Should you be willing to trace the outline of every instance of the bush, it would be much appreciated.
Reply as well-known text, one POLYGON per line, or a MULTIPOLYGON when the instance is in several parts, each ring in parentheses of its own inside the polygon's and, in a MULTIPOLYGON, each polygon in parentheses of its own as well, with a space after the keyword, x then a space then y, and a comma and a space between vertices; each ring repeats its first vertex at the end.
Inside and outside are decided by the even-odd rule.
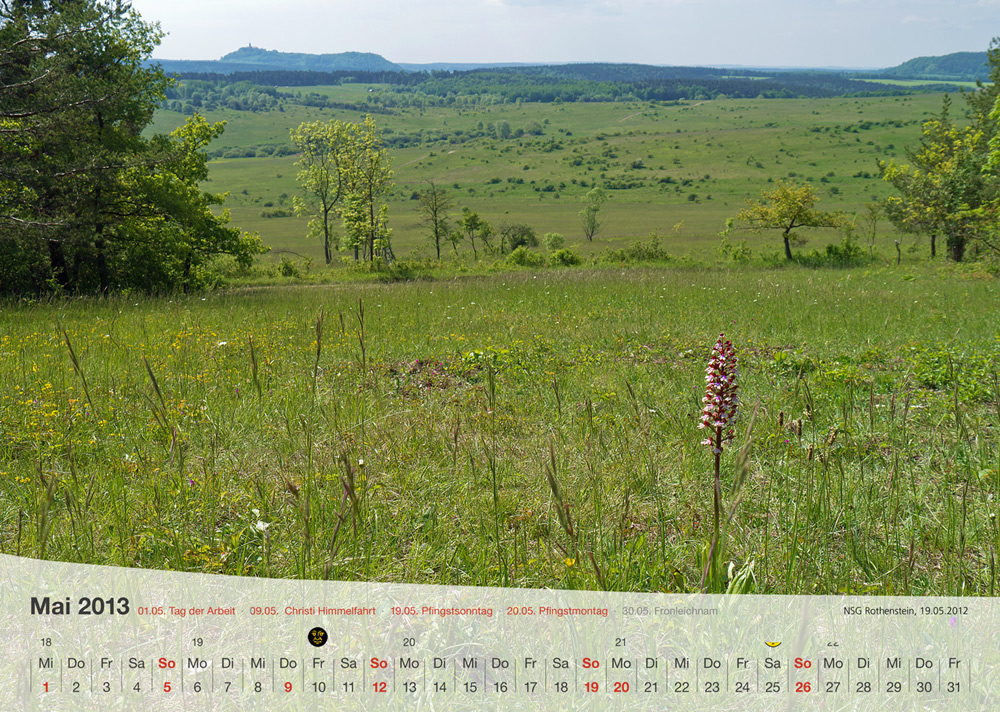
POLYGON ((746 264, 750 262, 752 258, 752 252, 745 239, 741 239, 738 243, 734 243, 729 240, 728 235, 723 235, 718 251, 720 257, 724 260, 729 260, 741 264, 746 264))
POLYGON ((546 233, 543 238, 546 249, 550 251, 558 250, 563 247, 565 241, 563 235, 556 233, 546 233))
POLYGON ((280 259, 278 267, 279 273, 284 277, 292 278, 300 276, 299 270, 293 261, 287 256, 283 255, 280 259))
POLYGON ((851 233, 847 233, 839 245, 827 245, 824 251, 813 250, 809 253, 796 256, 796 261, 804 266, 815 267, 842 267, 859 266, 869 263, 869 256, 856 240, 851 233))
POLYGON ((655 232, 650 234, 647 241, 637 241, 625 248, 617 250, 607 250, 600 256, 599 261, 620 263, 670 261, 675 258, 660 247, 660 237, 655 232))
POLYGON ((343 261, 349 270, 355 273, 369 275, 379 282, 388 283, 433 278, 433 268, 439 265, 436 261, 425 259, 411 259, 388 262, 381 260, 357 262, 346 256, 343 261))
POLYGON ((534 229, 527 224, 515 223, 511 223, 504 221, 499 224, 497 231, 501 238, 501 243, 507 249, 513 250, 520 247, 534 247, 538 245, 538 238, 534 229))
POLYGON ((580 264, 581 260, 580 256, 570 249, 557 249, 550 256, 550 260, 551 264, 561 266, 570 266, 580 264))
POLYGON ((541 254, 534 252, 523 246, 521 246, 512 251, 505 260, 505 264, 524 267, 539 267, 545 265, 545 259, 541 254))

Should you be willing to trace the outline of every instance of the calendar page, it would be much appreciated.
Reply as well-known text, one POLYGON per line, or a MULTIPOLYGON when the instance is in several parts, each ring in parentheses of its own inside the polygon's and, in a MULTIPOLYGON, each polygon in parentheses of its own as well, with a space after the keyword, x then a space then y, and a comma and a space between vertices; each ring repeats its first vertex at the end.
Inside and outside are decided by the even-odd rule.
POLYGON ((31 710, 426 710, 576 710, 580 709, 659 710, 889 709, 990 710, 1000 704, 998 612, 994 601, 977 599, 635 594, 280 580, 215 576, 54 563, 4 556, 0 557, 3 669, 0 686, 6 709, 31 710))

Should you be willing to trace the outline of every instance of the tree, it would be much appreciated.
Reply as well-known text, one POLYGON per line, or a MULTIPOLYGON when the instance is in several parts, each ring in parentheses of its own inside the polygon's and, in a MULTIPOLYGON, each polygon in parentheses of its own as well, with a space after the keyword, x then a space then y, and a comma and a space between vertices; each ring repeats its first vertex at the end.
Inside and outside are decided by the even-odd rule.
POLYGON ((949 118, 951 100, 946 96, 940 116, 923 123, 920 144, 907 151, 909 164, 898 165, 894 162, 878 162, 882 178, 895 187, 899 195, 888 198, 884 203, 886 215, 900 230, 929 234, 931 255, 935 257, 937 236, 945 237, 949 259, 962 261, 970 244, 977 250, 982 246, 992 247, 997 229, 997 214, 999 209, 997 164, 991 157, 1000 141, 1000 38, 993 40, 987 52, 990 83, 977 82, 977 90, 965 95, 965 121, 960 127, 949 118))
POLYGON ((975 126, 958 127, 949 118, 950 100, 946 97, 939 117, 924 122, 921 140, 917 148, 907 152, 912 165, 880 161, 878 165, 884 180, 892 184, 899 194, 885 199, 885 212, 896 228, 909 232, 926 233, 930 236, 932 259, 936 254, 936 240, 939 235, 945 236, 949 257, 956 262, 963 261, 968 243, 976 238, 982 225, 982 208, 992 200, 995 191, 990 188, 983 171, 988 145, 986 133, 975 126))
POLYGON ((447 213, 453 206, 451 199, 443 188, 438 187, 433 181, 428 181, 429 187, 419 194, 419 208, 423 218, 422 224, 429 228, 430 232, 429 236, 435 248, 437 260, 441 259, 441 246, 443 241, 448 239, 449 229, 449 220, 447 213))
POLYGON ((336 207, 343 197, 346 164, 345 147, 348 136, 345 124, 332 119, 329 123, 318 122, 304 122, 290 132, 291 139, 301 155, 296 165, 302 167, 296 178, 306 196, 292 199, 296 214, 311 216, 309 224, 309 237, 319 237, 323 241, 325 261, 329 265, 332 260, 333 223, 336 207))
POLYGON ((0 283, 11 292, 55 290, 106 292, 116 287, 161 288, 192 286, 199 254, 219 252, 253 254, 260 243, 222 229, 223 218, 211 218, 206 206, 214 200, 199 191, 192 176, 204 159, 199 150, 221 127, 193 127, 175 136, 142 136, 170 82, 159 69, 143 66, 162 35, 157 25, 145 23, 126 3, 95 0, 0 0, 0 283), (173 269, 167 262, 185 251, 189 256, 188 269, 173 269), (153 281, 142 275, 160 275, 153 281))
POLYGON ((985 82, 977 79, 976 90, 964 94, 968 113, 973 128, 981 130, 989 137, 996 136, 1000 125, 1000 117, 994 110, 997 101, 1000 101, 1000 38, 993 38, 987 50, 987 63, 989 67, 989 79, 985 82))
POLYGON ((350 246, 354 248, 356 261, 361 247, 363 259, 374 261, 378 259, 392 260, 391 233, 387 226, 387 207, 383 201, 393 186, 389 155, 381 142, 381 135, 372 117, 368 115, 360 124, 349 124, 344 162, 344 179, 349 209, 345 211, 344 222, 350 246))
POLYGON ((485 235, 487 239, 492 233, 492 227, 476 213, 466 207, 462 209, 462 217, 458 223, 462 231, 462 238, 469 242, 474 252, 474 259, 478 261, 478 251, 476 245, 477 239, 482 239, 485 235))
POLYGON ((341 217, 347 234, 341 248, 353 248, 355 260, 392 259, 390 232, 387 226, 387 209, 382 201, 393 185, 389 157, 381 142, 381 135, 370 115, 359 123, 346 123, 338 121, 304 123, 290 133, 301 154, 298 164, 303 167, 297 177, 305 196, 295 198, 296 213, 311 216, 309 236, 322 237, 327 265, 331 262, 334 245, 332 220, 337 214, 341 217))
POLYGON ((544 235, 543 240, 547 250, 554 251, 561 249, 564 245, 564 237, 559 233, 550 232, 544 235))
POLYGON ((229 214, 227 209, 216 215, 211 208, 223 204, 224 197, 201 191, 198 184, 208 178, 207 157, 202 149, 223 132, 224 122, 210 124, 197 113, 168 136, 157 136, 152 140, 163 160, 155 165, 130 169, 123 177, 123 185, 129 198, 125 222, 114 230, 128 235, 128 239, 114 241, 117 273, 127 273, 132 284, 163 288, 179 285, 186 289, 205 285, 202 269, 211 258, 217 255, 231 255, 242 267, 250 267, 253 256, 267 251, 256 234, 248 234, 228 226, 229 214))
MULTIPOLYGON (((773 191, 764 190, 757 201, 747 201, 748 206, 737 215, 734 220, 745 223, 748 229, 756 233, 769 229, 781 230, 786 259, 792 260, 791 243, 802 244, 805 240, 793 231, 802 228, 839 228, 845 221, 840 213, 818 211, 813 207, 819 199, 809 183, 799 184, 779 181, 773 191)), ((732 219, 727 226, 727 231, 732 225, 732 219)))
POLYGON ((538 245, 538 238, 536 232, 531 226, 521 223, 513 223, 505 220, 499 223, 496 231, 500 238, 499 250, 501 254, 511 251, 519 247, 534 247, 538 245))
POLYGON ((601 225, 597 217, 602 205, 607 201, 608 195, 602 188, 593 188, 584 198, 588 204, 580 213, 582 220, 584 233, 588 241, 592 241, 594 236, 596 235, 601 225))

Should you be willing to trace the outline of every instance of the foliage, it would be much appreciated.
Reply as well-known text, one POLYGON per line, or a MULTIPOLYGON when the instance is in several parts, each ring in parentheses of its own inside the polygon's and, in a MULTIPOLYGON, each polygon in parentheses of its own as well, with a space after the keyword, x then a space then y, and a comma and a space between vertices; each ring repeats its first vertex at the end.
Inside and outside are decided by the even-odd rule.
POLYGON ((212 208, 222 204, 224 197, 203 192, 198 186, 208 175, 203 147, 223 132, 223 123, 210 125, 197 114, 168 136, 153 139, 163 159, 151 169, 132 167, 122 178, 123 189, 131 196, 132 208, 122 227, 114 232, 128 238, 113 240, 111 253, 120 267, 114 272, 128 274, 128 283, 119 280, 119 285, 163 289, 178 285, 189 288, 205 286, 200 270, 216 255, 231 255, 243 268, 250 267, 253 256, 267 251, 256 235, 242 234, 239 229, 228 227, 229 213, 225 210, 216 215, 212 208))
POLYGON ((296 214, 310 216, 309 236, 322 238, 327 265, 332 262, 332 251, 335 247, 332 220, 338 213, 343 221, 345 237, 339 248, 353 249, 355 260, 392 259, 391 233, 387 225, 387 206, 382 202, 393 185, 389 156, 381 141, 381 135, 370 115, 359 123, 346 123, 335 119, 328 122, 305 122, 291 132, 291 138, 302 153, 297 165, 301 167, 297 178, 305 197, 295 197, 296 214))
POLYGON ((1000 188, 994 155, 999 140, 1000 113, 997 109, 1000 95, 1000 38, 993 40, 986 54, 990 85, 977 80, 977 91, 965 95, 967 125, 958 125, 950 119, 950 99, 946 96, 939 117, 924 122, 920 144, 907 152, 911 165, 898 165, 894 162, 880 161, 879 166, 883 179, 892 184, 899 194, 885 200, 885 211, 890 220, 902 230, 924 233, 930 235, 931 257, 935 256, 937 236, 945 236, 949 258, 958 263, 965 259, 967 247, 971 244, 976 252, 986 249, 995 252, 1000 246, 996 241, 1000 188))
POLYGON ((605 262, 626 264, 640 262, 662 262, 674 260, 674 256, 667 252, 661 247, 659 234, 654 231, 648 237, 646 241, 636 240, 626 247, 619 249, 608 249, 599 256, 600 261, 605 262))
POLYGON ((583 102, 703 100, 726 97, 757 98, 827 97, 850 95, 897 95, 907 93, 904 89, 854 80, 834 73, 782 73, 768 76, 751 71, 686 67, 649 67, 638 65, 582 64, 561 66, 484 69, 454 72, 437 72, 409 77, 376 97, 387 107, 416 102, 426 105, 446 105, 462 98, 485 103, 510 102, 583 102))
MULTIPOLYGON (((838 227, 844 225, 844 217, 839 213, 818 211, 814 207, 819 198, 809 183, 799 185, 792 181, 779 181, 773 190, 763 190, 758 201, 747 201, 749 206, 736 215, 735 221, 744 223, 749 230, 755 233, 770 229, 781 230, 786 260, 793 260, 790 243, 802 244, 805 240, 793 231, 801 228, 838 227)), ((727 224, 727 231, 732 226, 727 224)))
POLYGON ((587 238, 591 242, 601 226, 597 217, 602 205, 608 200, 608 195, 602 188, 594 188, 586 194, 585 199, 587 205, 581 213, 582 223, 584 234, 587 238))
POLYGON ((345 231, 347 235, 346 247, 353 248, 357 260, 360 246, 362 260, 394 260, 391 242, 391 231, 387 225, 387 206, 384 201, 386 196, 393 186, 389 154, 382 144, 381 135, 372 117, 368 114, 361 123, 347 124, 348 137, 344 177, 347 195, 346 206, 343 214, 345 231))
POLYGON ((448 212, 452 207, 453 203, 445 190, 437 185, 432 181, 428 181, 429 187, 419 194, 420 211, 423 224, 430 230, 429 237, 435 249, 437 260, 441 259, 441 247, 450 232, 448 212))
POLYGON ((565 242, 564 236, 559 233, 550 232, 544 235, 543 240, 545 246, 547 250, 552 251, 558 250, 564 246, 565 242))
POLYGON ((942 56, 927 56, 910 59, 897 66, 881 70, 878 75, 890 77, 935 80, 958 80, 975 81, 984 78, 984 69, 987 64, 987 54, 983 52, 956 52, 942 56))
POLYGON ((553 250, 549 256, 549 260, 552 265, 561 266, 571 266, 580 264, 582 261, 579 255, 571 249, 565 248, 553 250))
POLYGON ((326 264, 332 263, 333 237, 333 220, 337 204, 341 201, 345 190, 345 178, 349 136, 345 124, 339 121, 332 120, 327 123, 317 121, 302 124, 291 131, 291 139, 300 153, 300 157, 296 164, 300 169, 297 180, 304 194, 293 199, 295 214, 309 216, 309 237, 322 239, 326 264))
POLYGON ((488 248, 490 238, 493 233, 493 229, 491 225, 468 207, 462 208, 462 216, 458 223, 460 228, 459 238, 463 239, 469 243, 473 251, 474 259, 478 260, 478 255, 477 240, 486 243, 488 248))
POLYGON ((540 267, 545 265, 545 256, 526 247, 522 246, 513 250, 504 260, 505 264, 513 266, 526 267, 540 267))
POLYGON ((228 215, 215 216, 209 209, 221 199, 201 192, 197 183, 206 178, 204 146, 223 131, 221 123, 211 126, 197 116, 169 136, 142 136, 169 82, 160 71, 142 65, 162 36, 157 25, 146 24, 127 5, 88 0, 66 4, 42 1, 0 3, 0 181, 0 241, 4 248, 2 283, 11 292, 55 290, 105 293, 115 288, 162 289, 198 286, 200 267, 213 254, 233 254, 243 261, 262 250, 259 241, 224 226, 228 215))
POLYGON ((500 222, 496 228, 496 234, 500 237, 499 252, 502 254, 519 247, 536 247, 538 244, 538 238, 534 229, 529 225, 522 223, 517 223, 505 220, 500 222))
POLYGON ((741 264, 745 264, 750 262, 753 256, 752 251, 745 239, 741 240, 734 244, 729 238, 729 234, 723 233, 721 239, 718 249, 719 256, 724 260, 731 261, 741 264))
POLYGON ((891 222, 903 230, 930 234, 931 256, 935 256, 937 236, 942 235, 946 238, 949 257, 958 263, 963 260, 967 244, 976 239, 983 227, 980 209, 995 196, 995 192, 984 178, 983 165, 988 140, 983 130, 972 126, 958 127, 949 118, 950 102, 946 97, 940 117, 924 122, 920 146, 908 153, 913 165, 899 165, 894 162, 880 162, 879 167, 884 180, 892 184, 899 194, 885 199, 885 211, 891 222))

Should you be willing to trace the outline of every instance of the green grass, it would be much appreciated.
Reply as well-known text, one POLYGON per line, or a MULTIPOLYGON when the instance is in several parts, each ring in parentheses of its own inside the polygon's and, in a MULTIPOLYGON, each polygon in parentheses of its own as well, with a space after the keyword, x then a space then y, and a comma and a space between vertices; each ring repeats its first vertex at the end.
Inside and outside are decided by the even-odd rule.
POLYGON ((931 85, 948 85, 953 86, 956 90, 965 89, 974 89, 977 85, 975 81, 945 80, 900 79, 864 79, 860 80, 878 84, 906 87, 919 87, 931 85))
POLYGON ((734 341, 741 361, 742 435, 757 401, 746 483, 732 496, 735 445, 723 457, 724 504, 735 512, 726 533, 724 561, 754 562, 757 593, 995 595, 1000 536, 995 516, 999 488, 996 374, 1000 348, 995 281, 926 266, 846 270, 685 268, 530 270, 435 282, 252 289, 167 298, 127 297, 5 306, 0 313, 0 535, 4 553, 79 562, 227 574, 449 584, 695 591, 702 575, 699 560, 712 529, 711 458, 696 429, 707 353, 721 331, 734 341), (547 472, 556 483, 571 520, 561 522, 547 472))
MULTIPOLYGON (((891 188, 878 179, 877 159, 905 160, 904 148, 919 139, 920 123, 940 111, 941 95, 925 94, 902 97, 807 100, 720 100, 673 105, 647 102, 501 105, 484 107, 404 108, 375 118, 388 138, 423 136, 420 144, 392 150, 396 185, 388 204, 396 255, 405 256, 429 249, 413 195, 432 180, 447 189, 459 207, 468 206, 493 223, 505 219, 530 223, 540 235, 552 231, 564 234, 569 245, 586 252, 580 222, 581 199, 593 185, 635 185, 610 191, 611 199, 604 208, 602 238, 617 246, 655 230, 669 238, 672 253, 700 254, 715 241, 725 222, 772 182, 780 179, 809 180, 818 188, 825 208, 857 212, 868 201, 888 195, 891 188), (502 140, 464 137, 502 119, 515 129, 542 123, 544 135, 502 140), (683 221, 683 229, 675 233, 672 228, 683 221)), ((294 156, 212 160, 208 190, 228 192, 235 225, 258 233, 276 251, 290 250, 320 259, 323 247, 306 239, 306 218, 263 218, 262 212, 288 206, 296 192, 294 156)), ((229 122, 213 149, 288 144, 288 130, 306 120, 358 120, 358 113, 287 106, 283 113, 213 112, 207 118, 229 122)), ((367 96, 367 85, 319 88, 334 100, 356 102, 367 96)), ((174 112, 157 112, 154 130, 166 132, 185 118, 174 112)), ((833 234, 819 234, 818 246, 839 239, 833 234)))

